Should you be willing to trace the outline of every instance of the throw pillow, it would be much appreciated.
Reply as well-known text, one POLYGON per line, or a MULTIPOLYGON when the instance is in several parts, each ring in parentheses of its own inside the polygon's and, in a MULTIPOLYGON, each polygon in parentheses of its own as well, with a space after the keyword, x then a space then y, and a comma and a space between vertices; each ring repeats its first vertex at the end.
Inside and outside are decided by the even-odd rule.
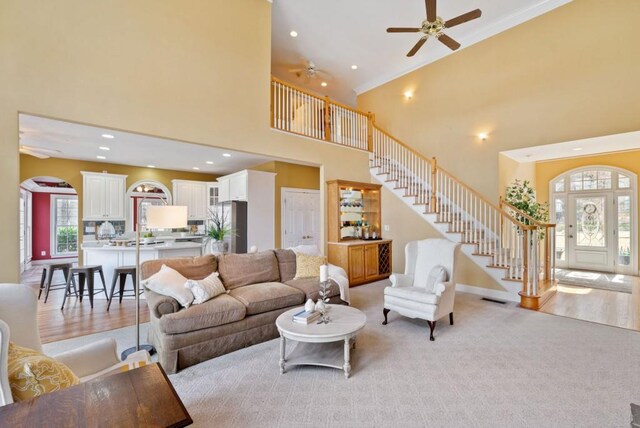
POLYGON ((326 258, 323 256, 315 256, 309 255, 302 253, 296 253, 296 273, 294 279, 313 278, 320 276, 320 266, 326 263, 326 258))
POLYGON ((314 256, 322 256, 322 254, 319 248, 315 245, 301 245, 294 247, 290 247, 289 249, 293 251, 297 254, 304 254, 314 256))
POLYGON ((227 293, 227 291, 218 276, 219 276, 218 272, 215 272, 201 280, 189 280, 183 285, 190 290, 194 297, 193 304, 201 304, 221 294, 227 293))
POLYGON ((181 306, 188 308, 194 300, 194 297, 190 290, 184 286, 187 279, 175 270, 165 265, 162 265, 161 269, 155 274, 143 281, 143 285, 149 289, 159 294, 171 297, 178 301, 181 306))
POLYGON ((21 401, 40 396, 47 393, 63 389, 80 383, 79 378, 64 364, 36 351, 16 345, 10 341, 8 352, 8 376, 11 391, 14 401, 21 401))
POLYGON ((447 281, 448 274, 444 266, 436 265, 430 271, 427 278, 426 285, 426 289, 430 292, 435 292, 435 286, 440 283, 447 281))

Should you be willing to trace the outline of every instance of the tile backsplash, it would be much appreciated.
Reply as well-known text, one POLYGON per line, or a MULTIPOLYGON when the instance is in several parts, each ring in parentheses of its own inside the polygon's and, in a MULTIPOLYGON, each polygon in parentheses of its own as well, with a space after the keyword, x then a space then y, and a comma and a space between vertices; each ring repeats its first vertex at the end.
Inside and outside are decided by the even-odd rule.
MULTIPOLYGON (((82 232, 82 236, 96 237, 99 227, 106 221, 83 221, 82 232)), ((125 221, 109 221, 113 226, 115 230, 116 235, 125 233, 125 221)))

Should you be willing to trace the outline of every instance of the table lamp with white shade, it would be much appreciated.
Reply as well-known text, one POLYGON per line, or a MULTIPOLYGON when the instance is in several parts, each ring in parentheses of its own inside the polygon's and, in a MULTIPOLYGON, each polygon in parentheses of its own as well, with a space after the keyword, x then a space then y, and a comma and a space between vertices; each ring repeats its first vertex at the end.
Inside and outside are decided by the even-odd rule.
MULTIPOLYGON (((160 199, 164 205, 151 205, 146 208, 146 223, 145 225, 147 229, 177 229, 186 227, 188 222, 187 206, 180 206, 168 205, 165 199, 160 199)), ((142 204, 148 198, 143 198, 138 204, 136 230, 136 280, 134 285, 136 305, 135 319, 136 325, 136 346, 129 348, 122 352, 121 359, 125 360, 128 355, 141 349, 144 349, 151 353, 155 351, 151 345, 140 345, 140 328, 139 289, 141 281, 140 242, 141 226, 140 221, 142 204)))

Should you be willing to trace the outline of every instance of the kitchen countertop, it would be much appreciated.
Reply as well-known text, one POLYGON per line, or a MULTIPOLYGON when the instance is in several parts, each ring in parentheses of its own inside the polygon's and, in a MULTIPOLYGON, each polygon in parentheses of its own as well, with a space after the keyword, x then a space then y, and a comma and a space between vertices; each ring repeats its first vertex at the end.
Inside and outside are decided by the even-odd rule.
MULTIPOLYGON (((155 251, 159 250, 163 251, 168 250, 186 249, 193 248, 202 248, 202 244, 189 242, 180 242, 176 243, 167 244, 167 243, 158 244, 140 245, 140 251, 155 251)), ((81 248, 84 251, 136 251, 136 245, 126 246, 111 246, 99 244, 82 244, 81 248)))

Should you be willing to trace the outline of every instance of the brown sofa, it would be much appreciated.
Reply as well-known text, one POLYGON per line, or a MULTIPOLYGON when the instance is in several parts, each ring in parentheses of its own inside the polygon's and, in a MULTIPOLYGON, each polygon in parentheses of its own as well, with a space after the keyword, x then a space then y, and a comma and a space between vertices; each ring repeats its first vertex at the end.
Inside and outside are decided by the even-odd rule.
MULTIPOLYGON (((175 299, 158 294, 145 288, 144 292, 150 311, 150 324, 148 340, 157 350, 160 362, 167 373, 171 373, 221 355, 278 337, 275 321, 279 315, 293 307, 300 306, 308 299, 318 300, 319 294, 319 278, 294 279, 296 268, 296 256, 292 250, 270 250, 251 254, 234 254, 154 260, 143 263, 141 275, 143 280, 157 272, 164 264, 176 270, 188 279, 203 279, 217 270, 228 293, 186 309, 181 307, 175 299)), ((343 303, 338 285, 332 281, 330 289, 330 303, 343 303)))

